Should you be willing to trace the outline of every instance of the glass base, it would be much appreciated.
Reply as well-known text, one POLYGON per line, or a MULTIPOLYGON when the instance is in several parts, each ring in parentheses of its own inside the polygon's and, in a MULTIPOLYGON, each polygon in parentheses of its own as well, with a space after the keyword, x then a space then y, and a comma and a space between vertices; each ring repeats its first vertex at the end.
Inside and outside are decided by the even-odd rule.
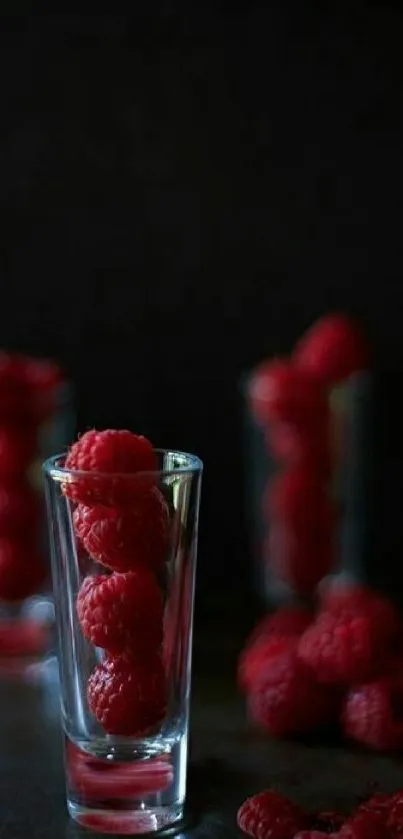
POLYGON ((183 808, 179 805, 172 807, 159 807, 139 809, 92 809, 79 805, 67 799, 68 814, 80 825, 101 833, 119 835, 134 835, 166 830, 181 822, 183 817, 183 808))
POLYGON ((136 741, 135 758, 132 744, 103 744, 91 743, 91 753, 65 738, 65 755, 67 786, 67 803, 69 814, 81 825, 104 833, 127 834, 144 834, 168 829, 182 821, 185 792, 187 738, 185 734, 175 742, 161 741, 136 741))

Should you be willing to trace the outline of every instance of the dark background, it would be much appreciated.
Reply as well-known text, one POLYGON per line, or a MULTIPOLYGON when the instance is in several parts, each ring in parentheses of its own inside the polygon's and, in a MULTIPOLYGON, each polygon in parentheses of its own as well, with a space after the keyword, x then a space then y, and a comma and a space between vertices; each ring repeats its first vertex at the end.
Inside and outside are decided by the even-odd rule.
POLYGON ((128 426, 148 434, 156 444, 195 450, 205 461, 200 576, 206 607, 229 600, 229 589, 243 593, 250 577, 243 509, 242 444, 238 382, 243 371, 269 353, 288 351, 301 332, 319 315, 334 307, 361 316, 373 341, 376 372, 375 506, 372 561, 386 574, 400 574, 401 559, 402 438, 403 404, 400 391, 403 356, 402 301, 402 12, 387 4, 367 4, 358 12, 320 11, 308 3, 298 10, 285 2, 280 12, 251 3, 232 8, 223 3, 210 7, 152 3, 130 17, 70 15, 2 16, 0 40, 1 94, 0 198, 1 214, 1 265, 0 342, 7 348, 57 356, 78 386, 79 427, 128 426))

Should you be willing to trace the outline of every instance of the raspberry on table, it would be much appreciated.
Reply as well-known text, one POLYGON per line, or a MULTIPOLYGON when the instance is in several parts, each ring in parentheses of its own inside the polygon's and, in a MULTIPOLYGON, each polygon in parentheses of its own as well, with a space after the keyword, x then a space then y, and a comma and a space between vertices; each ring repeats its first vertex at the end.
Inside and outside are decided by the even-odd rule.
POLYGON ((297 832, 303 830, 308 823, 308 817, 303 810, 287 798, 272 790, 265 790, 245 800, 239 809, 237 815, 237 824, 242 831, 255 839, 293 839, 297 832))
POLYGON ((247 693, 252 689, 254 684, 261 676, 262 671, 268 666, 271 658, 281 652, 286 652, 290 647, 290 639, 286 637, 270 636, 261 636, 245 649, 241 653, 238 659, 237 674, 237 683, 239 688, 243 691, 247 693))
POLYGON ((354 373, 368 369, 368 347, 358 327, 352 319, 342 314, 331 314, 317 321, 298 343, 293 355, 293 362, 299 370, 310 376, 323 386, 330 387, 347 378, 354 373))
POLYGON ((37 554, 30 541, 26 542, 7 538, 0 538, 0 600, 12 602, 24 599, 37 592, 46 579, 47 571, 46 563, 41 555, 37 554))
POLYGON ((168 507, 163 495, 155 486, 145 490, 131 507, 117 508, 98 505, 91 507, 79 504, 76 509, 73 516, 76 533, 90 556, 103 565, 116 571, 122 572, 134 569, 140 565, 145 565, 157 571, 163 564, 169 540, 169 514, 168 507))
POLYGON ((77 597, 77 612, 84 637, 95 646, 105 649, 110 653, 121 653, 126 651, 139 655, 149 650, 154 651, 161 645, 163 633, 163 603, 162 594, 153 574, 146 569, 131 572, 97 576, 88 576, 83 582, 77 597))
POLYGON ((248 690, 253 682, 258 678, 262 667, 268 658, 282 649, 287 649, 289 645, 289 639, 298 638, 311 622, 311 613, 305 608, 294 606, 280 608, 272 614, 262 619, 252 632, 239 656, 237 672, 238 676, 238 684, 241 690, 248 690))
POLYGON ((93 715, 108 734, 137 736, 145 734, 163 721, 166 712, 167 696, 165 673, 161 658, 158 654, 150 655, 145 659, 131 660, 121 657, 109 657, 96 667, 88 679, 87 694, 89 707, 93 715))
POLYGON ((319 685, 298 658, 292 640, 288 649, 279 651, 268 659, 266 665, 261 670, 260 677, 252 683, 248 697, 248 710, 252 719, 274 736, 281 736, 309 731, 332 721, 338 708, 338 697, 326 687, 319 685))
POLYGON ((158 466, 157 457, 152 445, 145 437, 134 434, 127 430, 117 430, 111 429, 100 431, 94 429, 85 433, 71 447, 65 461, 65 468, 73 471, 84 472, 84 475, 71 475, 63 484, 62 488, 65 495, 76 503, 110 505, 131 503, 138 493, 155 482, 155 475, 149 474, 157 472, 158 466))
POLYGON ((320 612, 316 620, 300 639, 299 654, 304 663, 313 670, 318 680, 327 683, 350 685, 368 681, 385 666, 385 650, 390 649, 401 633, 401 623, 395 608, 386 599, 363 588, 352 589, 348 587, 328 595, 323 602, 327 611, 320 612))
POLYGON ((346 821, 339 832, 339 839, 388 839, 389 833, 382 817, 375 813, 363 812, 359 810, 352 814, 346 821))
POLYGON ((264 426, 273 422, 289 423, 294 428, 313 431, 323 428, 329 421, 329 410, 326 398, 321 389, 313 380, 294 368, 290 362, 282 359, 276 359, 265 362, 259 366, 253 374, 249 388, 249 394, 252 410, 258 422, 264 426))
POLYGON ((399 614, 393 603, 383 595, 363 585, 336 578, 323 586, 320 592, 320 601, 322 611, 330 612, 337 615, 344 613, 357 614, 364 614, 370 622, 374 629, 378 631, 384 639, 385 644, 398 640, 403 633, 403 625, 399 614))
POLYGON ((398 750, 403 748, 403 714, 401 710, 403 706, 403 681, 389 677, 384 677, 375 681, 351 688, 345 700, 342 712, 342 725, 344 733, 351 739, 377 750, 398 750))

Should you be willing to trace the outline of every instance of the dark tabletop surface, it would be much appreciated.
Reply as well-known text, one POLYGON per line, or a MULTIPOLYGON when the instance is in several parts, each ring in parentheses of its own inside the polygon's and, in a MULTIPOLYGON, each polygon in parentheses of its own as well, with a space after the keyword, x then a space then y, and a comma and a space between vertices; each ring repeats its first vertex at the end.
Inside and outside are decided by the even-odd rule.
MULTIPOLYGON (((319 744, 309 745, 293 742, 272 742, 259 732, 253 732, 246 722, 243 706, 235 691, 233 669, 239 641, 233 637, 230 642, 217 630, 209 640, 196 645, 192 717, 191 762, 189 777, 189 795, 190 815, 189 827, 181 832, 182 839, 189 835, 198 839, 236 836, 235 816, 237 807, 244 797, 265 787, 274 785, 309 808, 349 808, 376 783, 388 791, 403 785, 403 762, 398 759, 352 751, 340 745, 319 744)), ((57 688, 57 669, 54 659, 49 659, 40 676, 33 673, 30 683, 3 677, 0 682, 0 839, 58 839, 98 835, 79 828, 68 818, 64 802, 64 788, 57 688)))

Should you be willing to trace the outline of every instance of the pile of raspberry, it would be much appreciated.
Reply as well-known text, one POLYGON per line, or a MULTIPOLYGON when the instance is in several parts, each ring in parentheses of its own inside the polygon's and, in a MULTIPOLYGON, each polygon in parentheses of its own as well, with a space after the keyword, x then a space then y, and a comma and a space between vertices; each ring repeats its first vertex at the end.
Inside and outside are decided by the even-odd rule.
MULTIPOLYGON (((61 371, 53 362, 0 352, 0 602, 10 603, 22 600, 36 593, 45 581, 47 571, 45 559, 40 549, 42 519, 41 500, 33 482, 32 465, 42 456, 39 449, 40 432, 51 417, 56 403, 57 393, 62 381, 61 371)), ((9 645, 9 639, 0 632, 0 652, 9 645)))
POLYGON ((334 547, 336 527, 336 511, 333 499, 333 477, 343 452, 343 413, 334 409, 335 396, 342 397, 341 387, 352 376, 368 369, 368 353, 366 345, 355 323, 342 314, 333 314, 325 317, 316 323, 300 341, 289 359, 275 359, 262 363, 251 376, 248 392, 252 414, 263 433, 269 455, 275 462, 275 474, 270 479, 262 497, 262 511, 266 534, 263 540, 263 555, 273 575, 300 596, 311 596, 320 581, 334 566, 334 547))
POLYGON ((334 811, 311 813, 307 812, 291 800, 272 789, 267 789, 245 800, 237 812, 237 823, 242 831, 255 839, 325 839, 330 836, 334 839, 400 839, 403 831, 403 789, 391 794, 377 794, 359 804, 351 814, 347 815, 334 811))
POLYGON ((238 686, 246 696, 248 715, 254 724, 276 737, 303 735, 330 725, 338 725, 345 737, 372 749, 384 751, 403 749, 403 622, 395 607, 386 597, 363 586, 336 578, 321 588, 317 613, 295 606, 281 608, 261 621, 246 643, 238 662, 238 686))
POLYGON ((154 449, 147 439, 125 430, 89 430, 71 447, 65 462, 66 469, 72 470, 62 487, 64 493, 74 504, 73 522, 79 544, 99 567, 99 573, 92 573, 84 578, 77 596, 77 613, 83 635, 92 645, 103 650, 103 658, 90 675, 87 686, 88 705, 95 718, 107 733, 116 735, 141 736, 163 721, 166 711, 167 687, 162 655, 163 627, 163 574, 169 537, 169 510, 164 497, 157 485, 158 462, 154 449))

